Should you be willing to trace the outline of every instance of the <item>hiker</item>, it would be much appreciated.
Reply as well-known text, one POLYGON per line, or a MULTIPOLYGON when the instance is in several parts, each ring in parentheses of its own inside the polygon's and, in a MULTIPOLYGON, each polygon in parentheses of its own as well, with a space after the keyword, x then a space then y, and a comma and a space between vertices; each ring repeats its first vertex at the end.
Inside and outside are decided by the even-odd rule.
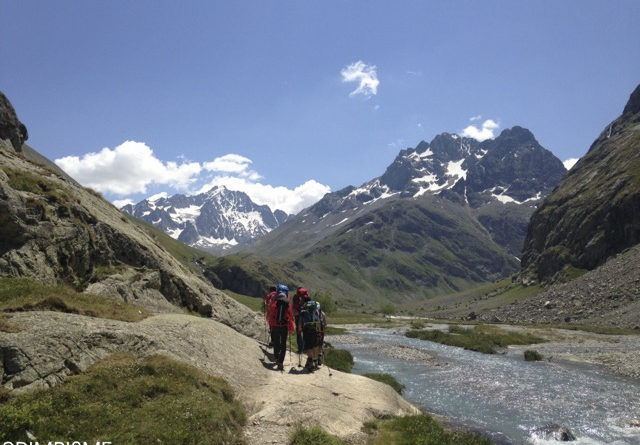
POLYGON ((269 293, 265 296, 265 317, 268 327, 268 335, 269 343, 268 347, 273 347, 273 343, 271 339, 271 328, 272 328, 270 320, 270 313, 271 306, 277 295, 275 286, 271 286, 269 289, 269 293))
POLYGON ((274 349, 274 357, 278 370, 284 370, 283 364, 286 353, 286 349, 287 335, 294 332, 294 319, 288 293, 288 288, 283 285, 277 285, 277 297, 272 300, 269 311, 269 324, 271 327, 271 338, 274 349))
MULTIPOLYGON (((300 313, 301 308, 304 303, 309 300, 309 296, 307 290, 301 287, 297 288, 296 293, 293 298, 293 310, 295 317, 295 323, 297 328, 299 323, 300 313)), ((303 342, 302 331, 296 329, 296 340, 298 349, 297 353, 300 354, 303 352, 303 342)))
POLYGON ((308 354, 305 366, 306 371, 312 372, 318 369, 318 364, 317 360, 320 347, 319 342, 319 337, 318 333, 321 328, 321 310, 320 305, 316 300, 308 299, 301 307, 299 320, 297 330, 302 332, 304 353, 308 354))

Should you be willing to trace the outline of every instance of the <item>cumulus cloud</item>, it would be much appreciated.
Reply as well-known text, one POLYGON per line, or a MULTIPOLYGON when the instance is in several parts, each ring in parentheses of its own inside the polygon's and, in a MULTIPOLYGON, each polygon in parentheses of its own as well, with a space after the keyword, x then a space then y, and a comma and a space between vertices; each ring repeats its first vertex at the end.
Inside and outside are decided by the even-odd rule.
POLYGON ((148 197, 152 201, 177 193, 195 194, 207 191, 214 186, 224 186, 231 190, 243 191, 255 202, 261 205, 267 205, 274 210, 280 209, 288 213, 296 213, 316 202, 330 191, 330 187, 311 179, 292 189, 282 186, 274 186, 261 183, 262 176, 251 168, 252 160, 241 155, 230 153, 204 163, 183 161, 179 164, 175 162, 164 162, 153 155, 152 149, 142 142, 127 141, 113 149, 107 148, 80 156, 69 156, 54 160, 56 164, 82 184, 106 194, 114 195, 125 199, 111 199, 118 208, 141 200, 133 201, 132 195, 146 194, 148 189, 152 187, 160 192, 148 197))
POLYGON ((366 97, 369 97, 377 94, 377 90, 379 83, 375 65, 368 65, 360 60, 345 67, 341 70, 342 80, 344 82, 357 82, 358 84, 357 88, 350 93, 350 96, 354 96, 360 94, 366 97))
POLYGON ((273 186, 252 181, 247 178, 232 176, 217 176, 199 189, 196 193, 203 193, 215 186, 224 186, 231 190, 241 191, 245 193, 256 203, 260 205, 267 205, 273 210, 278 209, 282 210, 290 214, 294 214, 318 201, 327 193, 331 191, 329 187, 318 182, 312 179, 292 189, 282 186, 273 186))
POLYGON ((77 156, 68 156, 54 160, 56 164, 80 183, 104 193, 109 193, 122 196, 134 193, 146 193, 149 184, 161 184, 170 186, 178 190, 186 190, 200 173, 202 169, 198 162, 163 162, 155 157, 151 148, 142 142, 126 141, 113 149, 104 147, 101 151, 86 154, 81 157, 77 156))
POLYGON ((496 122, 491 119, 487 119, 482 123, 481 127, 473 125, 468 126, 462 130, 461 135, 465 137, 470 137, 475 139, 481 141, 494 138, 495 131, 499 126, 496 122))
POLYGON ((564 167, 568 170, 570 170, 576 163, 579 159, 580 158, 570 158, 564 161, 563 160, 564 167))
POLYGON ((113 204, 119 209, 120 209, 126 205, 132 204, 133 206, 135 203, 132 199, 128 198, 127 199, 117 200, 117 199, 112 201, 113 204))

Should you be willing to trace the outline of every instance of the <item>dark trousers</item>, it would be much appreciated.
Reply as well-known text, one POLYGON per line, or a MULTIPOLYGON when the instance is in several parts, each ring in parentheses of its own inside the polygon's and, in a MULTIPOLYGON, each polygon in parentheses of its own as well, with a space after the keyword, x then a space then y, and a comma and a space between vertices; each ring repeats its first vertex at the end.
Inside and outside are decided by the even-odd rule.
POLYGON ((283 363, 286 353, 286 344, 288 332, 287 326, 277 327, 279 326, 275 326, 271 328, 271 337, 274 349, 274 356, 277 363, 283 363))
MULTIPOLYGON (((300 352, 304 349, 303 346, 304 346, 302 332, 298 332, 296 328, 296 340, 298 348, 299 353, 300 352)), ((298 324, 300 316, 299 315, 295 317, 295 322, 297 328, 298 324)))

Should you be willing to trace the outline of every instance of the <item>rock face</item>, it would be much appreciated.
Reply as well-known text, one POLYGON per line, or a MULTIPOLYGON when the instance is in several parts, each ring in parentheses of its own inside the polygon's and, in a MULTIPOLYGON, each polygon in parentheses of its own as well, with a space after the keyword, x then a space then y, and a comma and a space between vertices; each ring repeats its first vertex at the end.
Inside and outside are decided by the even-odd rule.
POLYGON ((8 140, 15 151, 19 152, 22 151, 22 145, 28 138, 28 133, 25 125, 20 122, 12 105, 4 94, 0 91, 0 140, 8 140))
POLYGON ((268 206, 255 204, 245 193, 216 186, 207 192, 194 196, 176 195, 169 197, 164 196, 146 199, 135 205, 125 205, 122 210, 153 225, 183 243, 215 254, 219 254, 241 246, 259 238, 280 225, 287 219, 287 214, 280 210, 272 211, 268 206))
POLYGON ((532 217, 524 245, 522 261, 523 275, 529 279, 548 281, 567 265, 583 269, 592 269, 601 264, 608 258, 640 242, 640 85, 632 94, 621 116, 608 125, 592 145, 588 152, 570 171, 568 175, 552 194, 548 196, 532 217))
POLYGON ((177 260, 144 231, 129 222, 125 216, 95 192, 84 188, 71 179, 46 165, 32 162, 11 148, 8 140, 0 140, 0 277, 27 277, 51 284, 68 284, 80 291, 87 290, 148 307, 156 311, 179 311, 178 306, 212 317, 249 335, 257 336, 264 330, 261 318, 215 289, 211 285, 177 260))
POLYGON ((138 356, 162 354, 194 366, 204 372, 225 378, 234 388, 249 415, 246 437, 250 444, 287 443, 287 437, 297 425, 318 425, 345 439, 362 438, 361 427, 364 422, 375 418, 413 414, 419 411, 403 399, 389 386, 361 376, 332 371, 332 376, 324 369, 311 375, 298 372, 293 361, 286 360, 286 373, 275 372, 264 365, 266 356, 259 343, 213 320, 180 314, 162 314, 134 323, 98 319, 72 314, 45 312, 15 313, 10 321, 24 330, 13 334, 0 333, 0 381, 5 388, 22 391, 56 385, 69 375, 84 371, 91 364, 114 353, 126 352, 138 356))

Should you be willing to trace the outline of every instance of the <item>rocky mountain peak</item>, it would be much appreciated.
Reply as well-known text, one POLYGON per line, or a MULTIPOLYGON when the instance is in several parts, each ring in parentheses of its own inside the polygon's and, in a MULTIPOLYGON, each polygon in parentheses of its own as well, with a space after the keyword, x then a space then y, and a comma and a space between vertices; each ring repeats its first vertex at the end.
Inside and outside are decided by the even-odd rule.
POLYGON ((629 99, 624 109, 623 114, 635 114, 640 112, 640 83, 631 94, 629 99))
POLYGON ((28 133, 25 125, 21 122, 20 122, 12 105, 6 96, 0 91, 0 139, 9 140, 15 151, 19 152, 22 151, 22 145, 28 138, 28 133))
POLYGON ((176 239, 186 244, 218 254, 234 247, 248 243, 262 236, 286 221, 288 215, 280 210, 272 211, 267 205, 257 205, 243 192, 230 190, 223 186, 215 186, 206 192, 192 196, 177 194, 170 197, 165 196, 146 199, 135 205, 124 206, 121 210, 149 223, 176 239))

